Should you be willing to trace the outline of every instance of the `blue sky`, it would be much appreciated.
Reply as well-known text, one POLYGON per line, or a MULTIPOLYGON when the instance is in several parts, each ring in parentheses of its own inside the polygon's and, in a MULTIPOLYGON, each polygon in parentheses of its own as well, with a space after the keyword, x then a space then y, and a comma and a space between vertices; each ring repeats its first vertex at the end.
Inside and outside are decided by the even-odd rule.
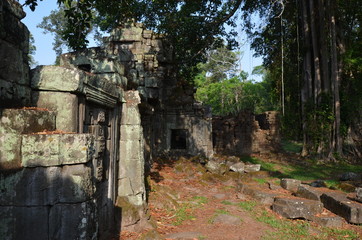
MULTIPOLYGON (((36 27, 42 20, 44 16, 48 16, 52 10, 59 8, 55 0, 45 0, 39 2, 35 12, 32 12, 28 7, 24 7, 24 11, 25 11, 27 15, 22 21, 28 28, 33 35, 35 40, 35 45, 37 49, 34 57, 36 62, 40 65, 50 65, 54 64, 55 60, 55 53, 52 48, 53 36, 50 34, 44 34, 42 29, 36 27)), ((240 34, 241 51, 243 52, 243 56, 241 60, 241 70, 248 72, 250 77, 252 71, 254 67, 262 64, 262 59, 258 58, 255 58, 251 55, 254 53, 250 50, 250 46, 246 40, 245 35, 241 34, 241 30, 239 30, 240 34)), ((251 77, 258 81, 262 79, 256 76, 251 77)), ((22 4, 26 1, 25 0, 18 1, 22 4)))

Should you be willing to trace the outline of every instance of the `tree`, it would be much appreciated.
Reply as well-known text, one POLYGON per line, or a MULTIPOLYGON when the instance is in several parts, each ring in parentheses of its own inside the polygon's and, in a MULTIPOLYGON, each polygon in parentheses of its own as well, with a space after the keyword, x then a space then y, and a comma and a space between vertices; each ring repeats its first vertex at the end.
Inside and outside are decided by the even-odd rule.
POLYGON ((29 39, 29 49, 28 58, 28 62, 31 68, 34 67, 38 64, 35 60, 33 55, 34 55, 36 51, 35 40, 32 34, 30 32, 29 39))
MULTIPOLYGON (((165 36, 172 46, 175 60, 180 69, 180 75, 191 80, 197 63, 206 61, 205 54, 211 45, 215 48, 222 46, 223 42, 222 37, 228 40, 228 44, 232 47, 236 45, 234 38, 237 33, 232 30, 227 32, 224 24, 235 26, 233 19, 243 0, 219 1, 211 1, 199 0, 191 1, 169 0, 130 0, 126 1, 92 0, 77 1, 67 0, 58 0, 58 4, 65 7, 65 16, 67 20, 67 24, 62 36, 68 43, 71 48, 76 50, 86 47, 87 42, 86 37, 94 20, 98 23, 102 31, 108 31, 121 24, 131 21, 143 22, 146 28, 151 29, 165 36)), ((34 10, 38 4, 38 0, 28 0, 24 3, 34 10)))

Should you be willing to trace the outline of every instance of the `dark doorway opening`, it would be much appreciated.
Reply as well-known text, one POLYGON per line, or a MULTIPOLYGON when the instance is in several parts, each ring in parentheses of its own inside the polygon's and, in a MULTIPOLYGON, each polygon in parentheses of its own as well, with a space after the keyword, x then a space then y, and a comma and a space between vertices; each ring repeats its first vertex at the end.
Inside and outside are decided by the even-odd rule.
POLYGON ((171 149, 186 149, 186 144, 187 130, 185 129, 171 129, 171 149))

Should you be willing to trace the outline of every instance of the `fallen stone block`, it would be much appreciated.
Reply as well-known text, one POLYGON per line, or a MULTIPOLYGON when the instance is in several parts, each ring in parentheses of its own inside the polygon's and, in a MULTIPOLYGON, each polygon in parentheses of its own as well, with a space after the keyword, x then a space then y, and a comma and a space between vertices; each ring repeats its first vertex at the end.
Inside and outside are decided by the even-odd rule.
POLYGON ((336 192, 332 192, 330 193, 325 193, 320 196, 321 200, 325 208, 326 208, 332 212, 344 218, 347 222, 355 224, 361 224, 362 222, 362 204, 353 201, 347 198, 345 194, 336 192))
POLYGON ((227 170, 228 170, 226 165, 222 163, 214 161, 209 161, 205 166, 208 171, 212 173, 220 174, 224 174, 226 171, 227 170))
POLYGON ((297 192, 298 188, 301 184, 301 181, 300 180, 284 178, 282 179, 281 180, 281 184, 280 182, 281 187, 282 187, 287 190, 294 192, 297 192))
POLYGON ((260 171, 261 165, 259 164, 246 164, 244 168, 244 171, 247 173, 251 172, 255 172, 260 171))
POLYGON ((342 227, 344 222, 343 218, 342 218, 338 216, 328 217, 329 216, 325 217, 314 216, 309 220, 311 220, 319 225, 323 227, 338 228, 342 227))
POLYGON ((310 186, 303 184, 300 184, 296 193, 296 196, 299 197, 305 198, 307 199, 320 201, 320 197, 323 193, 323 192, 310 186))
POLYGON ((321 202, 317 201, 300 198, 276 198, 272 206, 273 211, 274 211, 284 217, 291 219, 301 219, 299 218, 310 220, 316 215, 322 213, 323 209, 323 205, 321 202))
POLYGON ((360 202, 362 202, 362 188, 356 188, 356 200, 360 202))
POLYGON ((271 206, 274 202, 275 198, 277 195, 275 194, 266 192, 256 188, 255 186, 251 185, 242 184, 241 190, 242 192, 243 193, 250 196, 259 202, 263 204, 271 206))
POLYGON ((234 171, 235 172, 243 173, 245 168, 245 164, 243 162, 240 162, 236 163, 230 166, 230 170, 234 171))

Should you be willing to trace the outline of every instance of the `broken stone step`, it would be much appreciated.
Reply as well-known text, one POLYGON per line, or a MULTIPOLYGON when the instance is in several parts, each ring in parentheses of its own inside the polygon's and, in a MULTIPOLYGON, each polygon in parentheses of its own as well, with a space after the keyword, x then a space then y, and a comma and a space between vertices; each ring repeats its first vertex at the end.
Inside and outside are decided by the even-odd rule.
POLYGON ((320 214, 323 212, 323 205, 322 203, 318 201, 301 198, 276 198, 272 206, 272 210, 284 217, 288 218, 289 219, 303 219, 312 220, 313 216, 320 214))
POLYGON ((344 223, 344 219, 339 216, 313 216, 310 220, 314 222, 323 227, 338 228, 342 227, 344 223))
POLYGON ((305 198, 307 199, 320 201, 320 196, 324 193, 323 190, 316 188, 303 184, 300 184, 296 193, 296 196, 299 197, 305 198))
POLYGON ((342 217, 348 222, 354 224, 361 224, 362 222, 362 204, 353 201, 347 198, 345 194, 336 192, 332 192, 328 193, 323 193, 320 198, 325 208, 326 208, 332 212, 342 217))
POLYGON ((301 184, 301 181, 299 180, 287 178, 283 178, 280 183, 281 187, 285 189, 293 192, 297 192, 298 188, 301 184))
POLYGON ((256 200, 261 203, 267 205, 271 206, 274 202, 275 198, 277 195, 277 194, 267 192, 260 189, 255 186, 256 185, 240 184, 242 185, 241 188, 242 193, 248 195, 256 200))

